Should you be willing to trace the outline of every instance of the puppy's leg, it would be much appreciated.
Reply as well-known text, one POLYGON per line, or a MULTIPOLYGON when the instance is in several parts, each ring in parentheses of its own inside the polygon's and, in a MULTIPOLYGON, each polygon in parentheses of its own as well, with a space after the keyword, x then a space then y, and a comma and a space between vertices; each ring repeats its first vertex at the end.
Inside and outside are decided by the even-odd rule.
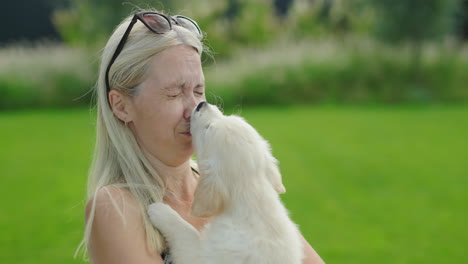
POLYGON ((157 202, 159 203, 154 203, 149 206, 148 213, 151 221, 154 226, 161 231, 167 242, 174 262, 178 264, 195 264, 200 263, 199 258, 200 248, 200 236, 198 231, 190 224, 180 217, 180 215, 169 206, 163 203, 157 202))

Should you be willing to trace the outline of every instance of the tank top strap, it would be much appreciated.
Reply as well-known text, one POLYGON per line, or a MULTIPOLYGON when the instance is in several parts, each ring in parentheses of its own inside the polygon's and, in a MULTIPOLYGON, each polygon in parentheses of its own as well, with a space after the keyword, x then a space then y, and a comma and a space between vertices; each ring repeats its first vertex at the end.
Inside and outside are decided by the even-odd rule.
POLYGON ((195 169, 192 167, 191 166, 191 170, 198 176, 200 176, 199 172, 195 169))

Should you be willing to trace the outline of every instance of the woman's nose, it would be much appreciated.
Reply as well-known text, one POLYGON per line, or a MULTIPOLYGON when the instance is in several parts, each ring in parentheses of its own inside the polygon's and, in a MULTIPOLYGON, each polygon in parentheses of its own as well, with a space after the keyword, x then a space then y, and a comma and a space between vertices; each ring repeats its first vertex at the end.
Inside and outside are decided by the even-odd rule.
POLYGON ((184 108, 184 119, 189 120, 190 120, 193 109, 202 101, 204 101, 202 98, 198 99, 193 95, 188 97, 187 99, 184 108))

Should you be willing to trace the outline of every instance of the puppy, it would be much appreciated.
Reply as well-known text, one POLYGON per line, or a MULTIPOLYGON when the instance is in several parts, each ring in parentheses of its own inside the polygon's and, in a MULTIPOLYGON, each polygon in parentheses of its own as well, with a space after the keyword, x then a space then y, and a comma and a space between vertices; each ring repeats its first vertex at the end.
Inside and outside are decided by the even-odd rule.
POLYGON ((161 231, 167 241, 174 264, 293 264, 302 263, 303 250, 299 232, 296 225, 291 221, 285 208, 279 198, 278 193, 285 193, 276 159, 272 156, 269 144, 258 134, 256 130, 239 116, 224 116, 216 106, 203 102, 194 109, 191 118, 191 134, 199 165, 200 177, 192 207, 192 215, 200 217, 213 217, 201 233, 183 219, 168 205, 161 203, 151 204, 148 211, 152 224, 161 231))

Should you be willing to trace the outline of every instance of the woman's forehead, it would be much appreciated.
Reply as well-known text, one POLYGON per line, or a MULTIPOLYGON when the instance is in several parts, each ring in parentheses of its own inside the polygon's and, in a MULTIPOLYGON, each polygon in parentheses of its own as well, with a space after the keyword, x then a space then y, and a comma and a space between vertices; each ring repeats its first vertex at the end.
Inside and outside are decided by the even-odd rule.
POLYGON ((161 84, 160 88, 166 91, 171 91, 176 89, 187 88, 204 87, 204 81, 203 74, 199 75, 197 74, 185 75, 181 72, 180 71, 178 76, 171 79, 169 75, 163 80, 161 80, 161 84))
POLYGON ((180 87, 197 85, 205 83, 201 65, 200 57, 193 47, 183 46, 174 46, 154 56, 148 72, 148 79, 158 82, 160 87, 164 89, 176 86, 180 87))
POLYGON ((157 54, 153 58, 153 63, 157 64, 174 65, 182 64, 187 63, 196 65, 201 64, 200 56, 197 52, 195 48, 185 45, 176 45, 172 46, 157 54))

